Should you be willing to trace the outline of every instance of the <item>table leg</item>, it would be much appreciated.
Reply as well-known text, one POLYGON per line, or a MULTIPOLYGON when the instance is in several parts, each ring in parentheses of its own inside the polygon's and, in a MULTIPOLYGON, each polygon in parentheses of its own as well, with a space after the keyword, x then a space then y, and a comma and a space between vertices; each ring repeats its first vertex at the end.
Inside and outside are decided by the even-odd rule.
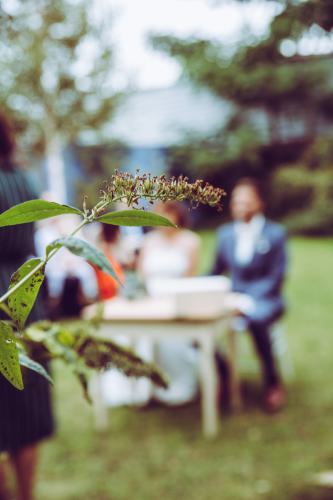
POLYGON ((107 429, 108 423, 108 411, 103 399, 101 384, 101 375, 97 372, 92 378, 90 388, 90 394, 92 399, 94 415, 96 429, 101 431, 107 429))
POLYGON ((201 387, 202 423, 203 423, 203 433, 206 437, 211 438, 216 436, 218 432, 218 419, 217 396, 217 374, 215 360, 215 346, 214 337, 208 330, 200 340, 201 354, 200 359, 201 371, 200 375, 201 387))
POLYGON ((238 411, 242 409, 242 401, 240 387, 240 383, 238 375, 237 364, 237 332, 229 328, 227 339, 228 347, 228 358, 230 369, 230 386, 231 406, 233 410, 238 411))

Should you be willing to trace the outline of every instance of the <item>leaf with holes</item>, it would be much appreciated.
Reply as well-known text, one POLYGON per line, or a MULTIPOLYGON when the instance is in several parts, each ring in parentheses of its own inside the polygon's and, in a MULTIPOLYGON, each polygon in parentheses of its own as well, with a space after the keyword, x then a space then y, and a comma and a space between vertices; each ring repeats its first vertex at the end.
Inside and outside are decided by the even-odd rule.
POLYGON ((13 288, 17 284, 26 276, 30 273, 32 273, 31 277, 14 292, 8 298, 8 305, 12 318, 19 329, 23 328, 26 320, 35 302, 41 285, 44 279, 45 266, 40 267, 34 274, 32 271, 44 262, 38 258, 33 258, 24 263, 12 276, 11 279, 9 289, 13 288))
POLYGON ((53 384, 53 380, 52 379, 44 367, 39 363, 33 360, 26 355, 27 354, 20 353, 19 356, 19 361, 20 365, 25 367, 37 373, 42 376, 52 384, 53 384))
POLYGON ((56 240, 47 247, 47 256, 55 248, 63 246, 65 247, 74 254, 83 258, 97 267, 117 280, 119 284, 121 284, 117 275, 115 271, 109 261, 103 253, 98 249, 86 241, 78 238, 72 237, 62 238, 56 240))
POLYGON ((16 388, 20 390, 24 389, 21 371, 19 361, 18 350, 17 352, 16 342, 12 327, 4 321, 0 321, 0 371, 3 376, 16 388))
POLYGON ((110 340, 105 340, 82 336, 78 341, 76 348, 77 353, 89 368, 101 370, 111 368, 116 368, 123 372, 126 376, 135 377, 147 377, 155 384, 160 387, 164 388, 168 388, 168 382, 164 376, 157 367, 152 364, 145 361, 134 352, 129 349, 118 344, 110 340))
POLYGON ((166 218, 158 214, 142 210, 134 209, 130 210, 117 211, 108 213, 101 216, 96 219, 97 221, 109 224, 123 226, 157 226, 176 227, 173 223, 166 218))
POLYGON ((17 205, 0 214, 0 227, 13 226, 11 225, 23 224, 53 217, 64 214, 77 214, 82 216, 83 214, 79 209, 69 206, 43 200, 30 200, 17 205))

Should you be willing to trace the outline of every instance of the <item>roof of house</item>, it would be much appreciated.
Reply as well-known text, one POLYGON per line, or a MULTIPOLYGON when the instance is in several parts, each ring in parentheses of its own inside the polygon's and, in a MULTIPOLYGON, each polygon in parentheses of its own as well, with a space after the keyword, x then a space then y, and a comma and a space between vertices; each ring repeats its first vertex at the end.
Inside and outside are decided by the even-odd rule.
POLYGON ((230 102, 220 99, 205 89, 199 89, 185 82, 180 82, 173 86, 168 88, 139 91, 129 94, 118 110, 112 121, 104 129, 104 134, 108 137, 119 140, 132 147, 161 147, 170 146, 181 142, 187 134, 200 137, 208 136, 224 125, 230 116, 233 106, 230 102))

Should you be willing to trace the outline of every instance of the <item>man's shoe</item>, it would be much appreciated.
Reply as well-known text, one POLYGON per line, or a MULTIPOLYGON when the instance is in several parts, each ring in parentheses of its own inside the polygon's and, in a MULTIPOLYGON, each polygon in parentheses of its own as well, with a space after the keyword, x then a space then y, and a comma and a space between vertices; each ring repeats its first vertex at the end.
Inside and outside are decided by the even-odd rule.
POLYGON ((264 405, 267 412, 271 413, 275 413, 281 410, 285 406, 286 400, 286 394, 284 388, 280 385, 276 386, 270 387, 265 391, 264 401, 264 405))

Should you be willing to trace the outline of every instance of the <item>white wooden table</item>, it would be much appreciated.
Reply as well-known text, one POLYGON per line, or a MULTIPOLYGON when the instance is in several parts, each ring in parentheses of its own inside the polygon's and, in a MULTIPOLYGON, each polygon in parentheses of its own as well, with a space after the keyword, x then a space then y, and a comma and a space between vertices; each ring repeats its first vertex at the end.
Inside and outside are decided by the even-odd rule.
MULTIPOLYGON (((194 311, 190 317, 179 317, 173 300, 168 298, 148 298, 131 301, 120 298, 113 299, 105 303, 102 321, 98 331, 98 336, 107 339, 113 339, 117 335, 123 335, 130 339, 132 346, 140 338, 148 338, 153 342, 173 337, 188 339, 189 342, 196 342, 200 350, 200 379, 203 434, 207 437, 215 437, 218 432, 219 412, 217 395, 218 383, 215 358, 216 342, 219 337, 226 335, 231 373, 231 393, 233 406, 238 406, 240 401, 238 387, 237 372, 235 368, 236 356, 235 349, 234 334, 230 326, 230 317, 222 307, 213 314, 212 311, 206 315, 201 312, 197 316, 194 311)), ((92 394, 95 415, 96 427, 101 430, 107 427, 107 408, 102 398, 100 377, 98 374, 93 381, 92 394)), ((95 306, 90 306, 84 310, 84 318, 91 318, 96 310, 95 306)))

